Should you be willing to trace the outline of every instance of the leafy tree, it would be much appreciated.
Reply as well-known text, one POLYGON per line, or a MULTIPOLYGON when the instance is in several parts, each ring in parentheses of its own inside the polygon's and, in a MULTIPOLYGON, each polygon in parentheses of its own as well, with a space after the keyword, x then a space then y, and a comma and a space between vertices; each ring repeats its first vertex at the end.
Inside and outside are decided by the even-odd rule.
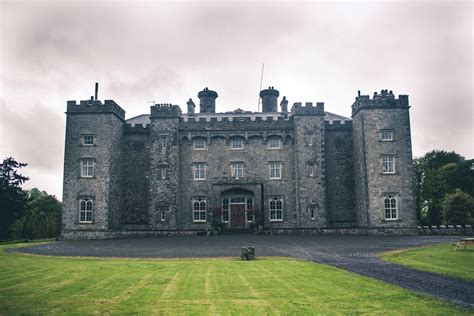
POLYGON ((4 159, 2 163, 0 163, 0 240, 8 240, 11 236, 11 226, 15 220, 22 216, 26 207, 26 193, 22 190, 21 185, 29 179, 29 178, 18 173, 18 170, 27 166, 27 164, 18 162, 13 157, 9 157, 4 159))
POLYGON ((456 189, 454 193, 450 193, 446 194, 442 204, 443 212, 443 223, 453 225, 462 223, 469 224, 474 224, 474 198, 470 195, 458 189, 456 189))

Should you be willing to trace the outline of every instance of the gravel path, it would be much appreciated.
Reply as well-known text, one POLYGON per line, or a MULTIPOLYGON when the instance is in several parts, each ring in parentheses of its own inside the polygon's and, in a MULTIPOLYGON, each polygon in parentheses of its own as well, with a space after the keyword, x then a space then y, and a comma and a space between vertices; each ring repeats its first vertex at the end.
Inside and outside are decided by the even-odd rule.
POLYGON ((285 235, 267 236, 245 235, 224 235, 207 237, 169 237, 136 239, 102 240, 62 241, 42 245, 13 249, 8 251, 46 255, 61 256, 127 257, 150 258, 235 257, 240 255, 240 246, 255 246, 257 256, 283 256, 299 258, 330 265, 390 283, 411 290, 423 293, 466 307, 474 308, 474 282, 416 270, 381 260, 375 254, 379 252, 408 247, 455 241, 460 237, 450 236, 301 236, 285 235))

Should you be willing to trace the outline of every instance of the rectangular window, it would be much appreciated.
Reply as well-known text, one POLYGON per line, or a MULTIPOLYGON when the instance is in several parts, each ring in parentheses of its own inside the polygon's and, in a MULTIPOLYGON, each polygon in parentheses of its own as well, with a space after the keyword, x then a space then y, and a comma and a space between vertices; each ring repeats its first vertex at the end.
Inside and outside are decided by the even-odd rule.
POLYGON ((205 222, 206 220, 206 199, 201 197, 197 197, 199 198, 193 198, 193 221, 196 222, 205 222))
POLYGON ((222 222, 227 223, 229 222, 230 213, 230 209, 229 200, 226 198, 225 197, 222 201, 222 222))
POLYGON ((244 175, 244 166, 243 162, 235 162, 231 164, 231 176, 237 179, 240 178, 242 178, 244 175))
POLYGON ((384 141, 392 141, 393 139, 393 131, 391 130, 382 130, 381 133, 381 140, 384 141))
POLYGON ((165 220, 166 209, 161 209, 161 221, 164 222, 165 220))
POLYGON ((85 178, 89 178, 94 177, 94 161, 90 159, 83 159, 85 160, 81 160, 81 177, 85 178))
POLYGON ((164 151, 166 149, 167 145, 167 137, 161 136, 161 147, 164 151))
POLYGON ((195 163, 194 166, 194 180, 205 180, 206 176, 206 167, 205 163, 195 163))
POLYGON ((253 222, 254 220, 254 213, 253 198, 247 198, 246 201, 246 214, 247 222, 253 222))
POLYGON ((165 167, 161 167, 160 170, 160 175, 161 179, 166 179, 167 177, 167 168, 165 167))
POLYGON ((315 205, 311 205, 307 208, 309 209, 309 213, 311 220, 314 220, 317 212, 317 206, 315 205))
POLYGON ((281 170, 282 166, 281 162, 270 162, 269 165, 270 179, 281 179, 281 170))
POLYGON ((393 195, 385 195, 384 198, 384 206, 385 220, 395 220, 398 218, 397 205, 397 198, 393 195))
POLYGON ((283 219, 283 197, 270 197, 269 203, 270 221, 282 221, 283 219))
POLYGON ((315 173, 315 168, 314 164, 309 164, 308 167, 308 173, 309 177, 314 177, 315 173))
POLYGON ((206 139, 202 138, 198 138, 193 140, 193 148, 197 150, 202 149, 206 149, 206 139))
POLYGON ((242 149, 243 147, 243 139, 239 137, 238 137, 231 139, 231 148, 234 149, 242 149))
POLYGON ((94 135, 83 135, 82 138, 82 144, 85 146, 90 146, 94 145, 94 135))
POLYGON ((383 155, 382 157, 383 173, 386 174, 394 174, 395 172, 395 157, 392 155, 383 155))
POLYGON ((281 141, 279 137, 272 137, 268 139, 269 148, 273 149, 277 149, 281 148, 281 141))
POLYGON ((86 198, 79 200, 79 222, 82 223, 92 223, 92 219, 93 201, 90 199, 86 198))

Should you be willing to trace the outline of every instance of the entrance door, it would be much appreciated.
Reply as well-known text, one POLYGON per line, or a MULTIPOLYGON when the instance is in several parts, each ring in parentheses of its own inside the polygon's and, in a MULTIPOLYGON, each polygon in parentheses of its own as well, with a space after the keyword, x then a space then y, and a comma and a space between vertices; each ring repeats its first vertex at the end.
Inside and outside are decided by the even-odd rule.
POLYGON ((245 204, 231 204, 231 228, 245 228, 245 204))

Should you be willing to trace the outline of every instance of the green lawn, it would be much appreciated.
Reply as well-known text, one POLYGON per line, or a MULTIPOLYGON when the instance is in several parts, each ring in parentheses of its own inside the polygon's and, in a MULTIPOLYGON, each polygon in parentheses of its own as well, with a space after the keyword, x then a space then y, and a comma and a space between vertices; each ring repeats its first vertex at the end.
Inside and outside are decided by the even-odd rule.
POLYGON ((460 278, 474 280, 474 249, 472 246, 465 249, 456 251, 452 244, 442 244, 438 245, 406 249, 393 251, 381 254, 382 258, 388 261, 408 266, 416 269, 423 270, 460 278))
POLYGON ((2 245, 0 249, 0 314, 91 314, 95 313, 128 314, 235 314, 254 315, 277 314, 344 314, 351 313, 447 315, 452 313, 463 314, 469 311, 384 283, 331 267, 298 260, 279 258, 271 259, 267 258, 245 262, 232 259, 182 260, 72 258, 11 254, 4 252, 5 248, 19 245, 2 245))

